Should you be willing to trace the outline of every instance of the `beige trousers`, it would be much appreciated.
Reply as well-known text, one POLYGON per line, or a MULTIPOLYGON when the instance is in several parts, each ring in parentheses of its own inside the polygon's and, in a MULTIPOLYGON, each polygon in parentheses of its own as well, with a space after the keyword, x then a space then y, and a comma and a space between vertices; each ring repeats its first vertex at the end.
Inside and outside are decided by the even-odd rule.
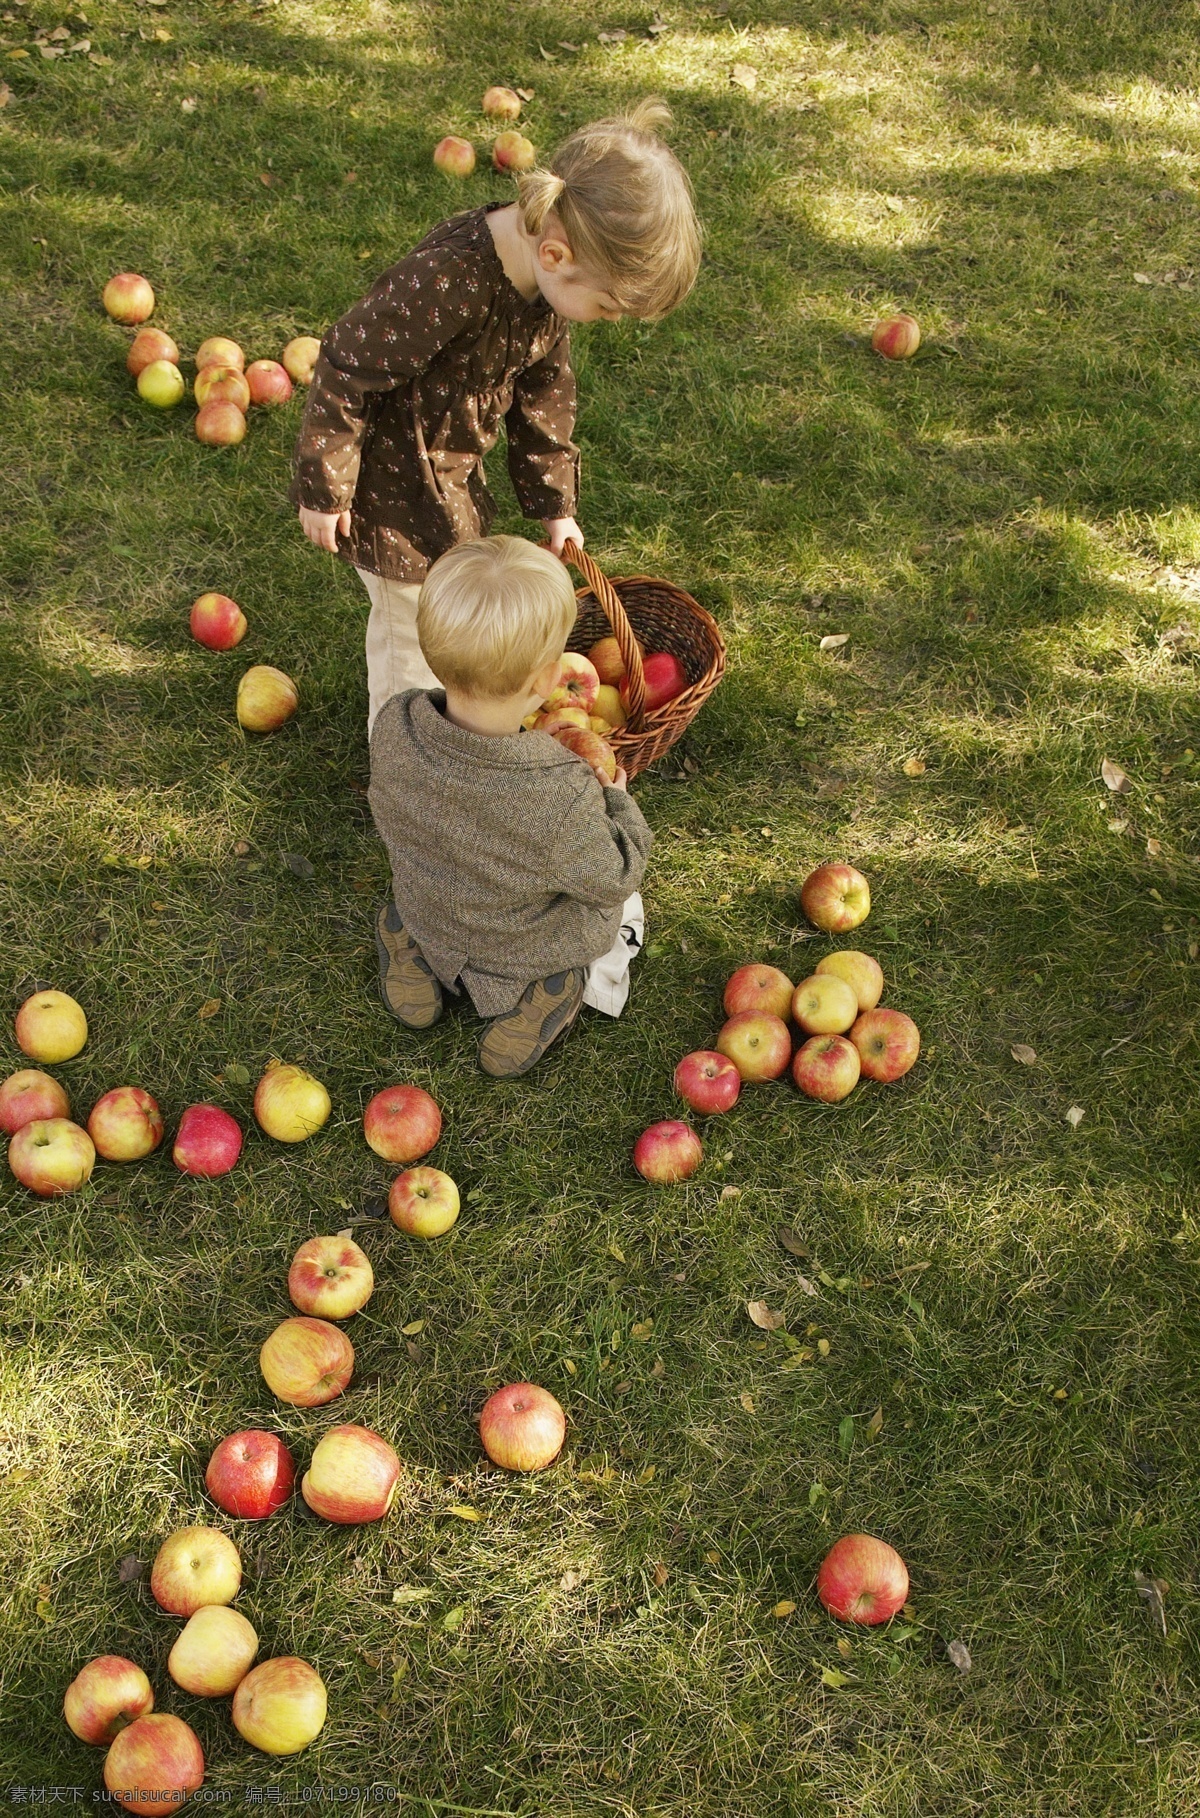
POLYGON ((361 569, 356 569, 372 602, 366 633, 366 656, 369 699, 368 738, 378 712, 391 697, 412 688, 435 688, 439 686, 420 649, 416 625, 419 584, 389 580, 361 569))

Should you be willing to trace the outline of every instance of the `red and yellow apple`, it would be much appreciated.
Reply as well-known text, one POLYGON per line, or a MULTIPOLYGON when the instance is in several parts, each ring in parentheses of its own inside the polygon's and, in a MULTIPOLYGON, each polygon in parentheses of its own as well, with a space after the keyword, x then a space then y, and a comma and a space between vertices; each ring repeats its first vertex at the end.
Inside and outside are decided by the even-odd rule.
POLYGON ((240 366, 210 363, 199 368, 193 384, 193 395, 198 408, 211 401, 225 401, 234 403, 243 413, 248 409, 250 401, 250 387, 240 366))
MULTIPOLYGON (((645 688, 645 711, 652 711, 679 695, 688 687, 687 676, 678 658, 670 651, 647 655, 642 663, 645 688)), ((622 703, 629 709, 629 684, 626 676, 621 682, 619 690, 622 703)))
POLYGON ((729 979, 724 989, 723 1006, 727 1017, 751 1010, 764 1011, 786 1021, 791 1013, 795 985, 782 971, 772 966, 752 963, 739 967, 729 979))
POLYGON ((297 686, 286 673, 271 665, 254 665, 244 673, 239 683, 236 700, 236 715, 243 729, 254 732, 268 732, 278 729, 296 712, 299 702, 297 686))
POLYGON ((231 1114, 215 1104, 201 1103, 188 1107, 182 1115, 172 1150, 172 1161, 181 1172, 199 1178, 217 1178, 231 1171, 239 1158, 243 1140, 241 1128, 231 1114))
POLYGON ((285 1503, 292 1493, 295 1479, 294 1461, 288 1448, 276 1434, 257 1429, 248 1429, 229 1435, 215 1448, 206 1470, 205 1481, 209 1494, 225 1512, 244 1519, 263 1520, 285 1503))
POLYGON ((30 1122, 70 1118, 69 1098, 60 1083, 51 1076, 37 1069, 22 1069, 12 1074, 0 1084, 0 1134, 13 1135, 30 1122))
MULTIPOLYGON (((618 688, 625 675, 625 665, 619 642, 614 635, 608 635, 597 641, 587 652, 587 657, 597 672, 601 684, 618 688)), ((645 655, 639 643, 639 654, 645 655)))
POLYGON ((363 1120, 365 1138, 370 1148, 384 1160, 403 1165, 417 1161, 430 1152, 440 1138, 442 1127, 442 1116, 436 1101, 424 1089, 409 1085, 396 1085, 383 1089, 372 1097, 365 1109, 363 1120))
POLYGON ((557 708, 570 707, 582 709, 586 719, 593 711, 600 684, 598 673, 587 657, 567 650, 561 657, 558 681, 542 705, 542 712, 547 713, 557 708))
POLYGON ((678 1120, 664 1120, 649 1127, 638 1137, 633 1150, 633 1163, 638 1173, 651 1184, 672 1184, 685 1180, 695 1173, 703 1157, 701 1138, 685 1123, 678 1120))
POLYGON ((793 995, 792 1014, 799 1027, 808 1035, 841 1034, 850 1028, 859 1013, 857 999, 851 986, 842 978, 828 973, 812 975, 798 984, 793 995))
POLYGON ((224 651, 234 647, 243 639, 248 627, 248 622, 239 605, 230 597, 215 591, 202 593, 194 602, 190 610, 189 627, 193 638, 205 647, 215 651, 224 651))
POLYGON ((204 1754, 197 1735, 183 1720, 171 1714, 152 1712, 137 1719, 116 1736, 105 1759, 103 1771, 104 1785, 118 1804, 134 1814, 161 1814, 178 1809, 204 1782, 204 1754))
POLYGON ((602 681, 598 689, 592 718, 601 718, 611 729, 616 730, 625 724, 627 720, 626 708, 621 700, 619 689, 615 685, 607 684, 602 681))
POLYGON ((874 351, 891 360, 910 358, 920 346, 921 336, 919 325, 913 317, 906 313, 899 313, 893 316, 881 319, 875 326, 872 333, 871 344, 874 351))
POLYGON ((803 912, 812 924, 826 932, 845 933, 860 925, 867 917, 871 904, 868 880, 853 867, 842 863, 826 863, 809 874, 802 886, 800 896, 803 912))
POLYGON ((492 160, 495 168, 500 171, 510 170, 520 172, 531 170, 536 162, 536 151, 531 141, 517 130, 511 129, 499 134, 494 142, 492 150, 492 160))
POLYGON ((729 1110, 739 1097, 741 1077, 734 1062, 721 1053, 701 1049, 687 1055, 678 1064, 674 1073, 674 1089, 693 1110, 702 1115, 714 1115, 729 1110))
POLYGON ((207 337, 200 345, 195 356, 195 363, 198 371, 210 366, 214 366, 242 371, 245 363, 243 350, 234 340, 222 336, 207 337))
POLYGON ((140 324, 152 314, 155 307, 155 294, 149 282, 138 273, 122 272, 109 279, 102 292, 102 305, 111 319, 129 325, 140 324))
POLYGON ((824 1558, 817 1575, 817 1594, 826 1611, 840 1619, 866 1625, 877 1625, 888 1621, 900 1611, 909 1596, 909 1577, 905 1562, 897 1551, 887 1543, 865 1534, 851 1534, 839 1539, 824 1558))
POLYGON ((480 1438, 490 1460, 499 1467, 510 1471, 528 1473, 545 1469, 558 1455, 565 1440, 566 1422, 564 1410, 552 1394, 535 1384, 523 1382, 502 1387, 489 1397, 479 1416, 480 1438))
POLYGON ((162 1543, 153 1563, 150 1581, 152 1594, 162 1608, 177 1616, 188 1617, 204 1605, 231 1604, 241 1586, 242 1570, 239 1552, 233 1541, 221 1531, 208 1526, 194 1525, 175 1531, 162 1543))
POLYGON ((310 384, 320 352, 320 341, 316 336, 302 335, 289 340, 281 356, 281 363, 290 378, 297 384, 310 384))
POLYGON ((98 1155, 108 1161, 139 1160, 153 1152, 162 1140, 164 1123, 160 1109, 152 1096, 137 1086, 113 1088, 97 1101, 89 1116, 87 1129, 98 1155))
POLYGON ((73 998, 57 989, 37 991, 22 1003, 15 1020, 15 1035, 19 1048, 30 1058, 43 1063, 55 1063, 71 1059, 81 1051, 87 1041, 88 1025, 83 1009, 73 998))
POLYGON ((169 1675, 183 1690, 202 1697, 222 1697, 232 1693, 252 1666, 258 1650, 259 1638, 252 1624, 239 1612, 224 1605, 205 1605, 192 1614, 171 1649, 167 1664, 169 1675))
POLYGON ((875 1008, 860 1015, 850 1030, 850 1039, 858 1052, 863 1076, 887 1084, 907 1074, 920 1053, 920 1033, 914 1021, 902 1012, 886 1008, 875 1008))
POLYGON ((136 386, 141 398, 155 408, 168 409, 177 405, 185 395, 186 385, 182 374, 176 365, 166 360, 157 360, 144 367, 137 377, 136 386))
POLYGON ((884 976, 878 963, 870 956, 860 951, 849 949, 839 949, 824 956, 815 967, 816 974, 831 974, 844 980, 853 991, 860 1011, 872 1010, 878 1003, 884 989, 884 976))
POLYGON ((441 173, 458 178, 468 177, 474 171, 476 159, 474 148, 469 141, 454 135, 447 135, 440 140, 433 150, 433 164, 441 173))
POLYGON ((77 1190, 90 1179, 95 1160, 95 1148, 87 1132, 65 1117, 32 1121, 22 1126, 11 1139, 8 1150, 8 1161, 11 1172, 21 1184, 42 1198, 57 1197, 77 1190))
POLYGON ((125 1726, 154 1709, 154 1697, 150 1681, 142 1668, 125 1657, 107 1654, 93 1659, 84 1666, 68 1686, 63 1701, 63 1717, 74 1735, 84 1743, 107 1746, 125 1726))
POLYGON ((249 389, 250 403, 256 406, 271 406, 287 402, 293 394, 293 384, 288 372, 281 363, 268 359, 255 360, 246 370, 245 377, 249 389))
POLYGON ((400 1460, 392 1447, 377 1434, 362 1426, 347 1424, 331 1428, 318 1443, 300 1487, 306 1504, 318 1515, 333 1523, 348 1525, 379 1519, 388 1513, 395 1498, 401 1471, 400 1460))
POLYGON ((566 726, 555 731, 553 735, 558 743, 585 762, 602 785, 614 784, 618 765, 614 751, 604 738, 589 729, 566 726))
POLYGON ((171 336, 156 328, 142 328, 136 334, 127 354, 126 363, 127 371, 136 379, 145 368, 158 361, 166 361, 178 367, 180 360, 180 350, 171 336))
POLYGON ((296 1143, 306 1139, 322 1127, 330 1114, 331 1102, 325 1086, 307 1071, 293 1064, 272 1060, 258 1083, 254 1098, 254 1110, 257 1121, 266 1134, 281 1142, 296 1143))
POLYGON ((282 1401, 297 1407, 321 1406, 343 1393, 353 1374, 354 1350, 350 1340, 337 1326, 318 1318, 303 1316, 286 1319, 270 1334, 260 1350, 260 1369, 269 1389, 282 1401))
POLYGON ((458 1189, 452 1178, 440 1170, 427 1166, 417 1166, 402 1172, 393 1183, 389 1193, 389 1214, 396 1226, 410 1235, 426 1238, 441 1236, 453 1226, 459 1216, 460 1200, 458 1189))
POLYGON ((827 1103, 836 1103, 848 1096, 858 1082, 860 1075, 860 1063, 857 1050, 842 1034, 813 1035, 797 1049, 792 1061, 792 1077, 798 1089, 808 1097, 827 1103))
POLYGON ((259 1664, 242 1680, 234 1694, 231 1713, 234 1725, 243 1739, 262 1752, 277 1756, 299 1753, 316 1737, 324 1723, 327 1710, 327 1693, 323 1682, 311 1665, 296 1657, 277 1657, 259 1664))
POLYGON ((748 1010, 738 1013, 726 1021, 717 1038, 716 1049, 734 1062, 744 1084, 778 1079, 787 1069, 792 1054, 792 1040, 787 1024, 779 1017, 768 1012, 748 1010))
POLYGON ((303 1313, 331 1320, 348 1318, 367 1303, 374 1289, 373 1267, 362 1249, 348 1235, 313 1236, 300 1245, 293 1258, 288 1273, 288 1291, 293 1304, 303 1313))
POLYGON ((520 114, 522 103, 520 95, 507 86, 493 85, 485 91, 482 101, 482 111, 489 118, 503 120, 515 120, 520 114))
POLYGON ((237 405, 226 400, 212 400, 201 407, 195 419, 194 427, 197 438, 206 445, 219 447, 238 445, 244 438, 247 428, 245 415, 237 405))
POLYGON ((588 729, 590 725, 590 716, 584 708, 573 706, 559 706, 554 708, 539 710, 532 718, 532 724, 534 729, 546 732, 549 736, 555 736, 558 731, 571 727, 577 729, 588 729))

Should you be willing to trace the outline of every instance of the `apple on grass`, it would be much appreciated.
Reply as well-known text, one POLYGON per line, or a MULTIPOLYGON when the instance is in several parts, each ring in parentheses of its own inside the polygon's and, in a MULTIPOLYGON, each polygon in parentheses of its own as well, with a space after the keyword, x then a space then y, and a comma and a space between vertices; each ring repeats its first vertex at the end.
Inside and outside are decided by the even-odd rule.
POLYGON ((0 1084, 0 1134, 12 1136, 29 1122, 71 1118, 68 1097, 60 1082, 39 1069, 22 1069, 12 1074, 0 1084))
POLYGON ((417 1161, 430 1152, 440 1138, 442 1127, 442 1116, 436 1101, 424 1089, 409 1085, 395 1085, 383 1089, 372 1097, 365 1109, 363 1120, 365 1138, 370 1148, 384 1160, 403 1165, 417 1161))
POLYGON ((171 336, 160 330, 151 328, 142 328, 136 334, 127 354, 126 369, 136 379, 147 366, 159 361, 166 361, 178 367, 180 360, 180 350, 171 336))
POLYGON ((109 279, 102 292, 102 305, 110 318, 127 325, 140 324, 152 314, 155 307, 155 294, 149 282, 139 274, 123 271, 109 279))
POLYGON ((792 1077, 798 1089, 808 1097, 827 1103, 837 1103, 847 1097, 859 1080, 861 1068, 858 1053, 854 1046, 841 1034, 813 1035, 797 1049, 792 1061, 792 1077))
MULTIPOLYGON (((687 676, 678 658, 669 651, 647 655, 643 661, 643 674, 645 686, 645 712, 651 712, 685 691, 688 686, 687 676)), ((628 711, 629 703, 629 683, 627 677, 623 677, 619 688, 620 698, 628 711)))
POLYGON ((521 173, 532 169, 536 162, 536 151, 531 141, 515 129, 510 129, 499 134, 493 144, 492 159, 494 167, 500 171, 510 170, 521 173))
POLYGON ((236 369, 239 373, 245 367, 244 354, 239 344, 226 336, 207 337, 200 345, 195 356, 195 363, 198 371, 210 366, 236 369))
POLYGON ((790 1015, 795 987, 790 979, 778 968, 760 962, 740 966, 729 979, 724 989, 723 1006, 727 1018, 749 1010, 764 1011, 786 1021, 790 1015))
POLYGON ((189 629, 194 639, 207 648, 216 651, 224 651, 235 647, 243 638, 248 628, 248 622, 239 605, 231 598, 219 592, 209 591, 197 597, 190 610, 189 629))
POLYGON ((557 742, 585 762, 602 785, 612 785, 615 781, 618 766, 616 756, 612 748, 604 738, 592 730, 568 726, 560 729, 553 734, 557 742))
POLYGON ((142 1668, 125 1657, 105 1654, 87 1663, 67 1687, 63 1702, 63 1714, 68 1727, 79 1740, 92 1745, 108 1745, 125 1726, 154 1709, 154 1696, 150 1681, 142 1668))
POLYGON ((861 1014, 850 1030, 850 1039, 858 1052, 863 1076, 876 1081, 890 1084, 907 1073, 919 1055, 921 1039, 917 1025, 905 1014, 894 1009, 876 1008, 861 1014))
POLYGON ((329 1235, 310 1238, 297 1249, 290 1266, 287 1286, 292 1303, 303 1313, 331 1320, 347 1318, 361 1309, 369 1300, 374 1288, 373 1266, 360 1247, 348 1236, 329 1235))
POLYGON ((239 1158, 243 1140, 241 1128, 231 1114, 215 1104, 201 1103, 188 1107, 183 1113, 172 1150, 172 1161, 181 1172, 197 1178, 217 1178, 231 1171, 239 1158))
POLYGON ((561 707, 581 708, 586 718, 593 712, 600 684, 598 673, 587 657, 567 650, 560 659, 559 678, 555 686, 542 704, 542 712, 548 712, 561 707))
POLYGON ((318 1318, 303 1316, 283 1320, 267 1338, 260 1350, 260 1369, 269 1389, 282 1401, 297 1407, 321 1406, 333 1400, 344 1391, 353 1374, 354 1350, 350 1340, 337 1326, 318 1318))
POLYGON ((197 1735, 183 1720, 171 1714, 152 1712, 136 1720, 116 1736, 108 1751, 103 1768, 104 1785, 118 1805, 135 1814, 161 1814, 175 1810, 204 1784, 204 1754, 197 1735))
POLYGON ((780 1017, 764 1011, 747 1010, 727 1019, 717 1038, 716 1049, 733 1061, 744 1083, 766 1081, 778 1078, 787 1070, 792 1051, 792 1039, 787 1025, 780 1017))
POLYGON ((261 1663, 247 1674, 234 1693, 231 1719, 242 1738, 262 1752, 277 1756, 299 1753, 322 1729, 327 1711, 327 1693, 322 1679, 310 1665, 297 1657, 277 1657, 261 1663))
POLYGON ((674 1089, 694 1111, 701 1115, 715 1115, 730 1109, 740 1093, 741 1077, 733 1061, 716 1051, 701 1050, 686 1055, 677 1065, 674 1075, 674 1089))
POLYGON ((89 1115, 87 1129, 98 1155, 108 1161, 139 1160, 152 1153, 163 1139, 164 1121, 156 1101, 140 1087, 128 1086, 111 1089, 99 1099, 89 1115))
POLYGON ((828 933, 847 933, 867 918, 871 904, 868 880, 852 866, 842 863, 826 863, 812 871, 802 885, 800 896, 802 911, 813 925, 828 933))
POLYGON ((222 1440, 212 1454, 205 1475, 206 1488, 213 1499, 226 1513, 245 1519, 263 1520, 287 1501, 294 1487, 295 1465, 289 1449, 277 1435, 263 1430, 250 1429, 237 1432, 222 1440))
POLYGON ((335 1524, 350 1525, 383 1518, 390 1510, 398 1487, 401 1469, 396 1451, 379 1435, 360 1425, 346 1424, 332 1428, 319 1440, 301 1484, 303 1499, 317 1515, 335 1524))
POLYGON ((811 1035, 840 1034, 848 1030, 859 1014, 857 998, 851 986, 843 979, 829 973, 812 975, 798 984, 793 997, 792 1012, 794 1019, 805 1033, 811 1035))
POLYGON ((287 402, 293 394, 293 384, 288 372, 281 363, 268 359, 260 359, 252 363, 246 370, 245 376, 251 404, 258 406, 269 406, 287 402))
POLYGON ((254 1114, 264 1132, 278 1141, 296 1143, 306 1139, 322 1127, 330 1115, 331 1102, 325 1086, 308 1072, 293 1064, 272 1060, 258 1083, 254 1098, 254 1114))
POLYGON ((844 980, 855 994, 860 1012, 873 1009, 878 1003, 884 989, 884 976, 878 962, 866 953, 851 949, 840 949, 824 956, 815 967, 816 975, 831 974, 844 980))
POLYGON ((320 350, 320 341, 316 336, 302 335, 293 338, 286 344, 281 356, 281 363, 290 378, 297 384, 310 384, 320 350))
POLYGON ((439 1169, 419 1165, 402 1172, 392 1184, 388 1198, 389 1214, 394 1224, 409 1235, 430 1238, 441 1236, 453 1226, 459 1216, 460 1200, 458 1189, 453 1179, 439 1169))
POLYGON ((198 408, 211 401, 226 401, 234 403, 243 413, 248 409, 250 401, 250 391, 247 379, 239 366, 215 364, 199 367, 193 385, 193 394, 198 408))
POLYGON ((152 1567, 150 1582, 152 1593, 160 1606, 172 1614, 188 1618, 202 1606, 232 1603, 241 1585, 242 1569, 238 1548, 226 1534, 209 1526, 196 1525, 177 1530, 161 1544, 152 1567))
POLYGON ((202 406, 195 419, 194 427, 197 438, 203 443, 210 446, 236 446, 245 438, 247 424, 245 414, 231 401, 214 399, 202 406))
POLYGON ((258 1651, 259 1639, 255 1628, 240 1612, 223 1605, 207 1605, 193 1612, 171 1649, 167 1664, 170 1677, 184 1690, 201 1697, 220 1697, 232 1693, 251 1667, 258 1651))
POLYGON ((244 673, 239 683, 236 700, 237 719, 243 729, 254 732, 268 732, 278 729, 296 712, 299 702, 297 687, 286 673, 270 665, 254 665, 244 673))
POLYGON ((841 1537, 829 1551, 818 1570, 817 1593, 826 1611, 840 1619, 866 1625, 877 1625, 888 1621, 900 1611, 909 1596, 909 1577, 905 1562, 897 1551, 887 1543, 865 1534, 854 1534, 841 1537))
POLYGON ((558 1455, 565 1440, 566 1420, 562 1407, 553 1395, 535 1384, 524 1382, 503 1387, 489 1397, 479 1416, 480 1437, 489 1458, 497 1466, 515 1472, 533 1472, 545 1469, 558 1455))
POLYGON ((87 1041, 88 1029, 86 1017, 80 1005, 66 993, 53 989, 36 992, 22 1003, 15 1020, 15 1035, 19 1048, 30 1058, 43 1063, 55 1063, 71 1059, 81 1051, 87 1041))
POLYGON ((917 352, 921 342, 920 328, 915 318, 904 312, 877 321, 872 333, 871 342, 873 350, 891 360, 909 358, 917 352))
POLYGON ((31 1121, 18 1130, 9 1143, 8 1161, 11 1172, 21 1184, 42 1198, 56 1197, 75 1191, 89 1180, 95 1163, 95 1147, 87 1132, 65 1117, 31 1121))
POLYGON ((633 1163, 638 1173, 651 1184, 673 1184, 685 1180, 695 1173, 703 1157, 703 1150, 700 1138, 687 1124, 679 1120, 664 1120, 649 1127, 638 1137, 633 1150, 633 1163))
POLYGON ((182 374, 175 364, 164 359, 155 361, 144 367, 137 376, 136 385, 140 397, 155 408, 168 409, 177 405, 185 395, 186 385, 182 374))
POLYGON ((435 146, 433 154, 433 165, 443 174, 459 178, 468 177, 474 171, 476 159, 474 148, 469 141, 454 135, 447 135, 435 146))
POLYGON ((520 114, 522 103, 521 97, 511 88, 501 85, 492 85, 485 91, 482 101, 482 111, 489 118, 503 120, 515 120, 520 114))

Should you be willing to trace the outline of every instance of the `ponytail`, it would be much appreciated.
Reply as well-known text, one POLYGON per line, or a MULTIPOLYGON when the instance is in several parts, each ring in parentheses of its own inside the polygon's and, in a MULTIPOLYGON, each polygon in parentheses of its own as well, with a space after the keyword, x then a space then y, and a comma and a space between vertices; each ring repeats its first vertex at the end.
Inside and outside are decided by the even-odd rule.
POLYGON ((541 233, 548 217, 563 194, 566 187, 564 179, 553 170, 537 167, 518 178, 520 208, 526 230, 533 235, 541 233))

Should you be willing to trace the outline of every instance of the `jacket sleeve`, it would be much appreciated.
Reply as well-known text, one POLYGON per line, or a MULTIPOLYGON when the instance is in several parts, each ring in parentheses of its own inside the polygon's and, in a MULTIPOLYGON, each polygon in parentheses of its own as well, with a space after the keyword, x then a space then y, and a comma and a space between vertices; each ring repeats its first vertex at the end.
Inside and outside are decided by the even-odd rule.
POLYGON ((465 332, 478 327, 483 289, 464 283, 433 250, 415 252, 383 274, 372 290, 326 332, 309 392, 294 457, 295 476, 290 496, 295 504, 329 513, 349 508, 355 492, 361 453, 375 397, 406 385, 426 370, 440 350, 465 332))
POLYGON ((640 809, 625 791, 609 787, 602 788, 591 774, 581 779, 582 785, 555 841, 550 862, 549 887, 594 909, 617 906, 640 887, 653 837, 640 809))
POLYGON ((574 516, 577 507, 579 475, 579 450, 572 440, 576 411, 576 381, 570 362, 569 335, 566 326, 545 355, 518 375, 513 388, 513 401, 505 417, 510 477, 523 514, 530 518, 553 518, 574 516))

